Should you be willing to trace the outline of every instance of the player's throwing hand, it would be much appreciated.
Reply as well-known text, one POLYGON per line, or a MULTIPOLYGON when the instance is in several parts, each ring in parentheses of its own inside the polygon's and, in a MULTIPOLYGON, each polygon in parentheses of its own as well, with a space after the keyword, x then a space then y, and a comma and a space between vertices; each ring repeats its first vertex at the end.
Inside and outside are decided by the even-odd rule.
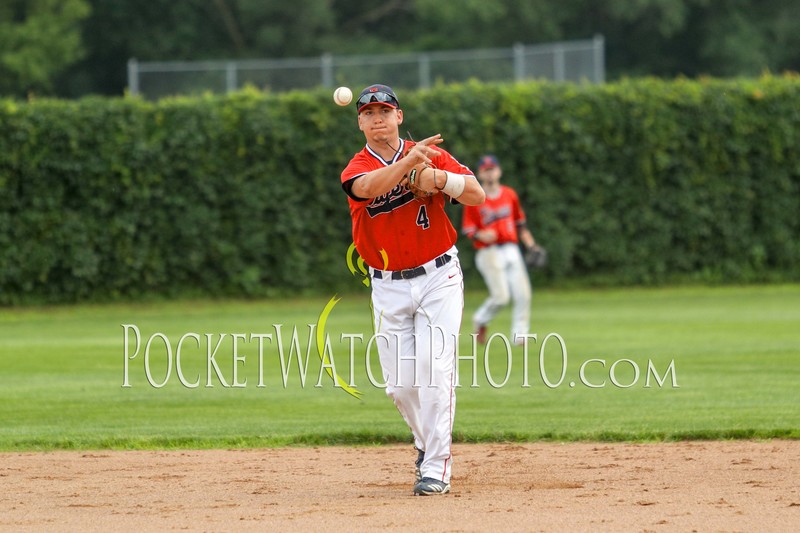
POLYGON ((441 134, 437 134, 427 138, 415 144, 411 147, 405 157, 411 158, 415 164, 423 164, 428 165, 432 164, 432 159, 439 156, 439 152, 430 146, 441 144, 444 140, 441 136, 441 134))

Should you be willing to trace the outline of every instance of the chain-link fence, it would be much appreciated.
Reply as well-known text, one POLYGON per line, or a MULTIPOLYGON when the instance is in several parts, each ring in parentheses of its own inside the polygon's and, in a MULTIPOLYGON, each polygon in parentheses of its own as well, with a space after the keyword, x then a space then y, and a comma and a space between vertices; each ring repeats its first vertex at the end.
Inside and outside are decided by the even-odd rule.
POLYGON ((154 99, 168 95, 201 93, 209 91, 218 93, 231 92, 247 84, 274 91, 319 87, 349 86, 356 88, 380 81, 397 88, 426 88, 437 82, 458 82, 473 79, 488 81, 543 79, 561 81, 602 83, 605 79, 604 38, 598 35, 592 39, 532 45, 518 44, 510 48, 479 49, 379 55, 360 55, 338 56, 326 54, 319 57, 272 60, 260 60, 140 62, 133 58, 128 61, 128 90, 132 94, 154 99))

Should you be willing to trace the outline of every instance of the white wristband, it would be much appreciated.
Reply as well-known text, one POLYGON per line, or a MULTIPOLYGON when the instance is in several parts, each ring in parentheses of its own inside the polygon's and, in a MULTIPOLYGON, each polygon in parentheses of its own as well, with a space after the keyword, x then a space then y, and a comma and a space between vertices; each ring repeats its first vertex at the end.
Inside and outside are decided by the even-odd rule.
POLYGON ((444 170, 446 177, 446 182, 441 190, 452 198, 455 199, 462 195, 466 184, 465 178, 463 175, 450 172, 444 170))

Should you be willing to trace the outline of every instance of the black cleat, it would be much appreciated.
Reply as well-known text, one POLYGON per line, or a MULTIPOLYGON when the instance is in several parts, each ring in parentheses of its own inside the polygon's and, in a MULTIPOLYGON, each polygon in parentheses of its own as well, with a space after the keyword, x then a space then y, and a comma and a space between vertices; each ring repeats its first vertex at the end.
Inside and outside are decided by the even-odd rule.
POLYGON ((413 491, 414 495, 419 495, 423 496, 445 494, 450 491, 450 484, 433 478, 426 477, 415 484, 413 491))

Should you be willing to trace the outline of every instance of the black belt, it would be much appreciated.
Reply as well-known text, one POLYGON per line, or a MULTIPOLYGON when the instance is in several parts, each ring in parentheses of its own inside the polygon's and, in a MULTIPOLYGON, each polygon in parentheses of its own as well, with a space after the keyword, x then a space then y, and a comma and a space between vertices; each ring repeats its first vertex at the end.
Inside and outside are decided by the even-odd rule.
MULTIPOLYGON (((426 274, 426 271, 423 265, 415 268, 390 272, 392 280, 412 279, 426 274)), ((450 262, 452 258, 448 254, 443 254, 435 259, 435 264, 436 268, 440 268, 450 262)), ((375 269, 372 276, 377 279, 383 279, 383 271, 375 269)))

